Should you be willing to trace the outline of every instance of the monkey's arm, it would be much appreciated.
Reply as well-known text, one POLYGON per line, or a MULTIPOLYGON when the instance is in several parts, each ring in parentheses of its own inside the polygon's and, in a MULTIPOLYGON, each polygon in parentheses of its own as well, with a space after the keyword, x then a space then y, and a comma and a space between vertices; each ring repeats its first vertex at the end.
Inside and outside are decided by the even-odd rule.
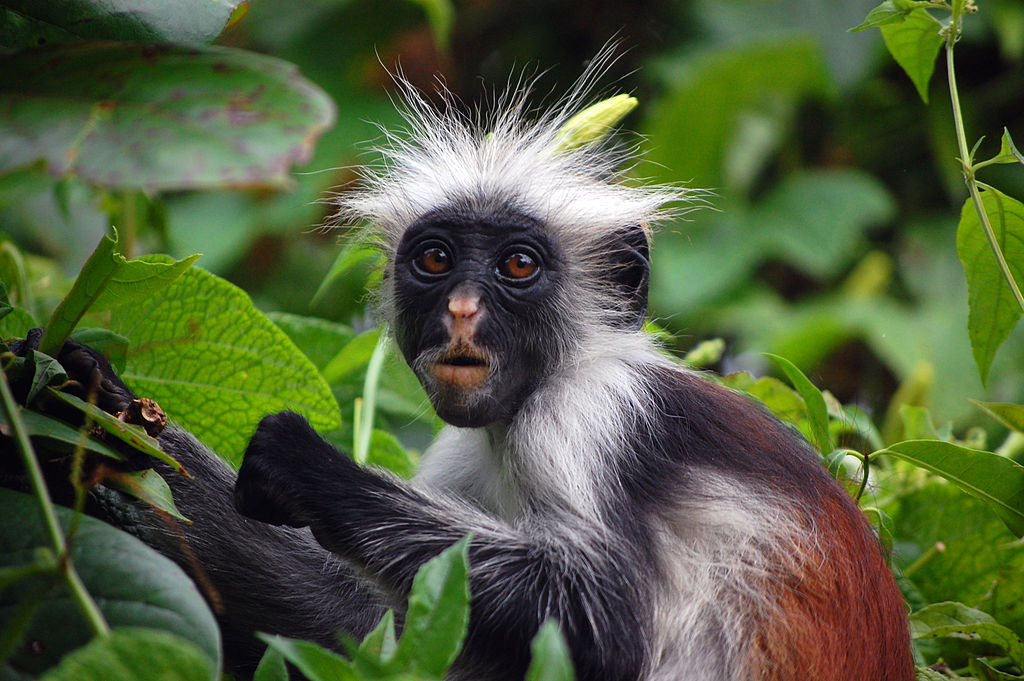
POLYGON ((161 446, 184 466, 192 478, 185 478, 164 467, 159 470, 171 486, 176 506, 193 523, 188 525, 135 504, 126 505, 121 499, 107 504, 106 518, 179 563, 193 578, 210 603, 221 626, 226 657, 233 668, 251 674, 262 653, 263 644, 252 635, 259 631, 316 641, 322 645, 336 648, 340 630, 359 639, 377 623, 387 606, 382 594, 320 546, 306 530, 270 526, 241 516, 232 504, 235 475, 228 466, 187 432, 172 427, 159 436, 161 446))
POLYGON ((329 549, 360 566, 397 596, 406 597, 418 567, 466 534, 472 534, 470 549, 471 618, 469 635, 460 664, 498 678, 523 678, 530 640, 546 617, 558 620, 571 648, 579 679, 635 679, 640 676, 650 635, 649 596, 643 591, 650 580, 640 573, 646 568, 639 549, 590 530, 582 520, 576 524, 527 521, 515 527, 454 499, 420 491, 403 482, 358 466, 315 433, 301 416, 287 412, 263 419, 247 450, 236 488, 236 503, 243 514, 271 523, 310 527, 316 539, 329 549))
MULTIPOLYGON (((221 626, 227 663, 236 670, 251 674, 262 653, 263 645, 253 634, 260 631, 313 640, 336 648, 338 631, 360 638, 380 620, 386 601, 381 593, 320 546, 307 531, 269 526, 246 518, 237 513, 232 502, 236 475, 222 460, 183 429, 169 428, 158 436, 162 448, 181 463, 191 476, 186 477, 145 455, 129 456, 128 468, 156 467, 171 488, 177 508, 193 523, 185 524, 102 486, 92 489, 89 512, 138 537, 173 560, 190 573, 211 606, 221 626)), ((99 352, 79 343, 67 342, 59 354, 59 360, 80 391, 105 410, 116 414, 136 398, 99 352)), ((37 347, 43 329, 36 329, 25 340, 10 344, 17 355, 37 347)), ((68 477, 63 467, 56 474, 57 484, 68 477)))

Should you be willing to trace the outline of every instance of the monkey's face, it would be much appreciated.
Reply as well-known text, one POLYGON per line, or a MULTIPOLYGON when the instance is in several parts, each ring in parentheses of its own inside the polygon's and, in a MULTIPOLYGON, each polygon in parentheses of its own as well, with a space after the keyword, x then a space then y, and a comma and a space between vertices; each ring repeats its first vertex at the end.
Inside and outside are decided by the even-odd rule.
POLYGON ((449 423, 462 427, 477 427, 510 419, 558 359, 553 340, 559 336, 558 294, 562 260, 555 245, 535 221, 521 214, 501 212, 480 216, 452 209, 431 213, 407 230, 397 250, 394 265, 395 314, 394 327, 398 345, 429 395, 438 414, 449 423))

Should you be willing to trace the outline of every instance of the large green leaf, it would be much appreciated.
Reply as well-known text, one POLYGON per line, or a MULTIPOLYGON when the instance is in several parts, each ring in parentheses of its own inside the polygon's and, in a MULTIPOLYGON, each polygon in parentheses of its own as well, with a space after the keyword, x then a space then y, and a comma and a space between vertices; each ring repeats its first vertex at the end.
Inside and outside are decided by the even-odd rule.
MULTIPOLYGON (((987 381, 989 369, 996 352, 1019 320, 1022 311, 1001 270, 990 247, 973 201, 969 198, 963 205, 957 235, 957 252, 963 265, 968 287, 969 299, 968 327, 975 360, 983 383, 987 381)), ((991 224, 995 239, 1005 257, 1010 273, 1019 286, 1024 286, 1024 204, 994 189, 982 191, 982 204, 991 224)))
POLYGON ((770 258, 790 263, 813 277, 825 279, 846 267, 861 247, 865 230, 889 220, 895 211, 895 203, 883 185, 875 178, 854 169, 837 169, 825 171, 801 171, 789 175, 762 200, 754 204, 734 202, 719 213, 700 213, 700 219, 677 230, 660 232, 656 238, 651 290, 652 306, 657 313, 670 314, 707 304, 749 278, 759 264, 770 258), (686 272, 688 285, 678 286, 679 272, 686 272))
POLYGON ((61 177, 73 174, 97 184, 110 187, 155 190, 285 184, 291 164, 308 161, 314 140, 334 121, 334 107, 330 99, 286 62, 249 52, 220 47, 184 47, 94 43, 57 46, 49 49, 20 52, 0 59, 0 172, 46 158, 52 176, 61 177))
POLYGON ((731 48, 712 53, 698 53, 681 62, 666 78, 668 88, 664 96, 652 104, 643 131, 657 141, 648 154, 653 163, 651 170, 661 179, 686 182, 702 187, 722 187, 721 171, 725 147, 734 134, 745 112, 759 108, 772 101, 798 102, 807 97, 832 97, 833 89, 819 48, 812 40, 789 39, 731 48))
MULTIPOLYGON (((164 630, 190 641, 206 659, 208 672, 215 672, 220 663, 220 638, 216 622, 192 581, 172 562, 129 535, 91 518, 83 517, 71 543, 71 557, 78 573, 112 627, 137 626, 164 630)), ((36 643, 18 650, 9 663, 13 669, 36 674, 56 663, 60 657, 90 640, 92 632, 77 610, 67 590, 62 586, 51 590, 38 608, 23 641, 36 643)), ((0 525, 0 568, 33 563, 37 548, 49 544, 36 499, 27 495, 0 488, 0 515, 5 520, 0 525)), ((31 591, 38 576, 0 592, 0 622, 7 621, 23 595, 31 591)), ((60 521, 66 532, 73 512, 58 507, 60 521)))
POLYGON ((1014 534, 1024 538, 1024 467, 1012 460, 990 452, 970 449, 947 442, 932 440, 910 440, 892 445, 877 453, 888 453, 943 477, 970 494, 986 502, 997 514, 1014 534))
POLYGON ((999 646, 1017 667, 1024 667, 1024 641, 1010 629, 998 623, 988 614, 956 602, 942 602, 932 604, 913 614, 910 619, 912 636, 916 639, 947 637, 960 638, 973 641, 979 640, 999 646))
POLYGON ((4 5, 23 19, 21 40, 15 41, 16 36, 5 35, 5 46, 12 47, 34 44, 30 39, 40 36, 52 42, 54 35, 53 28, 57 28, 71 38, 149 42, 198 43, 210 42, 220 34, 232 12, 242 0, 179 0, 172 2, 157 0, 5 0, 4 5))
POLYGON ((317 429, 328 430, 340 427, 339 409, 328 387, 312 364, 283 332, 255 308, 247 295, 229 282, 192 267, 147 307, 123 306, 113 309, 112 329, 132 340, 123 377, 139 395, 155 399, 171 417, 229 460, 237 463, 258 421, 267 414, 290 409, 304 414, 317 429))
POLYGON ((220 676, 217 667, 195 644, 183 637, 155 629, 131 627, 113 630, 110 636, 95 639, 85 646, 71 652, 60 661, 59 665, 41 677, 39 681, 138 681, 142 679, 158 679, 162 681, 200 681, 204 679, 217 680, 220 676))
MULTIPOLYGON (((961 491, 944 480, 933 479, 901 497, 893 517, 895 528, 895 558, 903 570, 914 563, 912 581, 919 591, 923 603, 954 600, 984 611, 1001 623, 1017 631, 1024 630, 1024 581, 1019 578, 1024 572, 1024 545, 1011 539, 1004 524, 994 515, 986 503, 961 491)), ((941 645, 946 649, 959 647, 954 641, 943 641, 941 645)))

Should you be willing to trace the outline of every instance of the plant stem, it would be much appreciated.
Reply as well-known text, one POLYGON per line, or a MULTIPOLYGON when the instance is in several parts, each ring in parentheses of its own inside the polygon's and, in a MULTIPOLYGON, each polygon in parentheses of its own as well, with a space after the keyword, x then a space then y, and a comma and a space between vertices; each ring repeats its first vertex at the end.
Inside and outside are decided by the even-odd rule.
POLYGON ((868 483, 870 471, 870 454, 864 453, 862 460, 862 479, 857 492, 855 498, 859 503, 863 495, 868 483))
POLYGON ((40 468, 16 403, 4 373, 0 370, 0 401, 8 422, 13 432, 35 495, 40 505, 45 527, 55 553, 58 557, 58 568, 63 575, 73 598, 95 634, 99 636, 109 635, 110 629, 101 612, 78 575, 69 557, 67 545, 40 468))
POLYGON ((375 414, 375 406, 378 387, 383 362, 387 354, 388 339, 386 334, 382 332, 368 364, 363 391, 362 408, 358 425, 358 433, 355 451, 353 457, 355 461, 361 464, 366 462, 369 452, 375 414))
POLYGON ((907 578, 911 578, 924 566, 936 557, 942 554, 946 549, 944 542, 938 541, 921 554, 922 555, 910 565, 903 570, 903 575, 907 578))
POLYGON ((1011 272, 997 240, 989 218, 984 208, 975 174, 977 170, 967 146, 966 135, 956 81, 953 54, 954 45, 958 37, 961 17, 955 15, 947 28, 946 45, 946 60, 949 90, 953 112, 956 135, 964 179, 990 248, 1005 280, 1009 286, 1020 308, 1024 312, 1024 297, 1011 272))

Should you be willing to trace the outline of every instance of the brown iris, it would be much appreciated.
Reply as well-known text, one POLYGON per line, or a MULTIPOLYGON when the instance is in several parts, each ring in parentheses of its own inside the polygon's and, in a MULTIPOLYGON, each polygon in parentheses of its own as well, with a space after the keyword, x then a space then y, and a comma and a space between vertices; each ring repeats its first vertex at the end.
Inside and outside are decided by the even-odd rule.
POLYGON ((503 276, 517 280, 525 280, 530 278, 538 271, 539 267, 536 261, 529 254, 518 252, 510 255, 501 263, 500 272, 503 276))
POLYGON ((452 266, 451 258, 447 252, 443 249, 438 247, 432 247, 425 250, 420 256, 417 262, 420 269, 429 274, 438 275, 448 272, 452 266))

